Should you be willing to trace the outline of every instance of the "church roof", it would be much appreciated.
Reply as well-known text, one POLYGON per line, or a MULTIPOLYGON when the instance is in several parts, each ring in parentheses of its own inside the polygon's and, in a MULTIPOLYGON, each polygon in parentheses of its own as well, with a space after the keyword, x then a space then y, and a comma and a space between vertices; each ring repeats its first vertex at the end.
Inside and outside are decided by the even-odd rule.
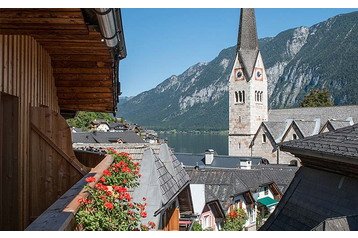
POLYGON ((294 120, 293 123, 295 123, 299 129, 300 131, 303 135, 305 137, 311 136, 319 133, 320 125, 319 120, 313 121, 298 120, 294 120))
POLYGON ((252 76, 259 51, 255 16, 254 9, 248 9, 244 8, 241 9, 240 20, 239 32, 238 41, 238 58, 240 63, 243 67, 244 73, 247 79, 250 80, 252 76))
POLYGON ((280 142, 280 140, 284 134, 287 129, 288 125, 288 123, 286 122, 277 122, 265 121, 267 122, 263 122, 267 129, 274 139, 276 143, 280 142))
POLYGON ((347 120, 352 119, 354 123, 358 123, 358 105, 351 105, 349 106, 345 106, 323 107, 305 107, 285 109, 273 109, 269 110, 268 121, 284 121, 288 119, 304 120, 308 121, 312 121, 318 118, 320 119, 320 130, 326 122, 333 119, 340 120, 347 120))
POLYGON ((351 122, 352 121, 346 120, 329 120, 329 122, 332 126, 334 130, 345 127, 352 125, 351 122))

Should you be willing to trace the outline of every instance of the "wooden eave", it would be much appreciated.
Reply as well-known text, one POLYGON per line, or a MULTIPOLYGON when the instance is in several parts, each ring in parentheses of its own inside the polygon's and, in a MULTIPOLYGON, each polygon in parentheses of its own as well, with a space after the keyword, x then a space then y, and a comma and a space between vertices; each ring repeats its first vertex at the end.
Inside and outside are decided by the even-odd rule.
POLYGON ((80 8, 76 9, 0 9, 0 34, 5 35, 31 35, 49 54, 51 59, 59 103, 60 109, 68 111, 93 111, 112 112, 116 109, 117 99, 116 66, 118 62, 111 50, 102 39, 98 26, 88 24, 80 8))

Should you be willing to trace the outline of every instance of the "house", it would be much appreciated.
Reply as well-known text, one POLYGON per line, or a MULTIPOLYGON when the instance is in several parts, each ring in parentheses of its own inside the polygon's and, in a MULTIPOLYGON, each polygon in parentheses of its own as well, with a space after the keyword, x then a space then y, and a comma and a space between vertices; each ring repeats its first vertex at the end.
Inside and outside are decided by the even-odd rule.
POLYGON ((17 9, 0 9, 0 160, 1 171, 0 176, 0 230, 23 230, 54 202, 78 181, 91 170, 76 159, 72 148, 71 131, 64 118, 73 117, 77 111, 115 112, 120 90, 118 79, 119 61, 126 57, 126 53, 120 9, 17 9))
POLYGON ((116 131, 121 132, 128 130, 128 126, 125 124, 118 122, 112 122, 114 123, 109 123, 109 131, 114 132, 116 131))
POLYGON ((358 183, 358 123, 352 126, 344 127, 333 131, 316 135, 302 139, 286 142, 281 145, 281 150, 292 153, 300 159, 302 164, 279 203, 276 209, 261 228, 261 230, 343 230, 358 230, 357 213, 358 215, 358 193, 357 189, 358 183))
POLYGON ((295 164, 299 165, 300 161, 288 152, 280 150, 280 143, 286 141, 298 139, 339 128, 343 126, 351 125, 358 122, 358 105, 328 107, 306 108, 276 109, 268 109, 268 79, 266 74, 263 60, 260 51, 258 42, 254 9, 241 9, 239 31, 235 61, 229 79, 229 134, 228 143, 230 156, 239 156, 248 157, 252 156, 265 158, 272 164, 295 164))
POLYGON ((232 209, 242 208, 249 217, 245 225, 245 229, 250 230, 256 230, 256 219, 259 212, 263 217, 272 212, 282 195, 282 193, 272 178, 268 177, 267 174, 258 169, 253 169, 249 170, 245 169, 203 168, 187 168, 184 169, 188 172, 191 182, 190 187, 194 205, 194 210, 200 218, 201 224, 206 227, 210 224, 213 229, 220 229, 222 220, 221 216, 210 214, 210 210, 202 210, 203 205, 196 207, 195 203, 203 204, 207 204, 214 201, 219 201, 221 207, 226 215, 232 209), (204 217, 210 222, 206 223, 204 217))

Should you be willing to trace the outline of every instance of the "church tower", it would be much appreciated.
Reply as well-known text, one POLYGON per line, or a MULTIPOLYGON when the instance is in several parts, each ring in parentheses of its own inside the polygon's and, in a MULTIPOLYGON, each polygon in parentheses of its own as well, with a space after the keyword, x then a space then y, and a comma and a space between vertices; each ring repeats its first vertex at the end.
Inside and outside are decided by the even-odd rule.
POLYGON ((268 120, 268 106, 267 79, 263 62, 260 52, 258 42, 254 9, 241 9, 238 40, 236 56, 233 68, 229 80, 229 155, 234 156, 251 156, 251 151, 249 147, 251 140, 262 122, 268 120))

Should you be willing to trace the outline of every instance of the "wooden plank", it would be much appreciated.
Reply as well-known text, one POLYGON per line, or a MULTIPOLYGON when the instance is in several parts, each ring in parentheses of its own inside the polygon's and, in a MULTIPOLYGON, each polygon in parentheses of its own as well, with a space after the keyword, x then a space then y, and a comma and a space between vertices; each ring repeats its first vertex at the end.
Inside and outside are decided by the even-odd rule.
POLYGON ((53 72, 57 74, 68 74, 66 73, 75 74, 110 74, 112 73, 112 69, 104 68, 53 68, 53 72))
POLYGON ((1 24, 0 27, 0 34, 9 35, 47 35, 45 36, 52 35, 62 35, 60 34, 69 35, 88 35, 88 30, 86 29, 56 29, 58 28, 51 29, 39 29, 35 28, 31 29, 14 28, 3 28, 1 24))
POLYGON ((55 73, 53 74, 56 79, 56 83, 59 80, 64 81, 68 80, 68 81, 72 80, 77 81, 91 81, 95 80, 96 81, 107 81, 112 82, 112 75, 106 74, 99 75, 99 74, 94 75, 92 74, 63 74, 55 73))
POLYGON ((88 47, 96 49, 97 48, 102 48, 107 49, 106 43, 99 40, 92 40, 87 42, 78 40, 79 41, 69 40, 67 42, 63 40, 57 40, 55 41, 43 41, 42 40, 41 45, 47 48, 48 47, 59 47, 72 48, 76 47, 81 48, 88 47))
MULTIPOLYGON (((52 56, 53 55, 87 55, 85 54, 93 55, 97 55, 110 56, 110 54, 111 54, 109 49, 101 48, 102 49, 80 48, 74 48, 70 50, 69 50, 62 48, 54 48, 50 47, 46 49, 48 53, 52 56)), ((58 56, 54 56, 55 58, 58 56)))
POLYGON ((113 98, 113 94, 111 93, 58 93, 58 98, 61 99, 90 99, 107 98, 113 98))
POLYGON ((112 66, 112 62, 110 61, 105 62, 101 61, 63 61, 53 60, 52 62, 52 66, 55 68, 111 68, 112 66))
POLYGON ((74 168, 83 175, 87 174, 86 168, 79 163, 78 163, 74 160, 57 146, 52 140, 52 139, 47 136, 35 125, 31 122, 31 129, 32 129, 44 140, 45 140, 48 145, 49 145, 59 154, 74 168))
POLYGON ((69 24, 70 25, 75 25, 75 24, 79 25, 83 28, 85 25, 84 19, 77 16, 78 17, 65 17, 61 18, 53 17, 36 17, 38 18, 32 17, 25 17, 27 18, 21 17, 11 17, 13 18, 4 17, 0 12, 0 24, 12 24, 15 26, 21 24, 28 24, 26 25, 34 24, 53 25, 57 24, 61 25, 65 25, 69 24))
POLYGON ((69 87, 92 87, 90 86, 97 87, 112 87, 113 83, 113 82, 109 80, 105 81, 95 80, 85 80, 79 81, 71 80, 73 81, 67 80, 62 80, 58 79, 56 82, 56 84, 57 88, 64 87, 64 88, 69 87))
POLYGON ((47 24, 41 23, 1 23, 0 21, 0 28, 3 30, 9 29, 18 30, 68 30, 83 30, 83 31, 87 30, 87 29, 86 25, 80 24, 55 24, 45 23, 47 24))
POLYGON ((57 89, 57 93, 111 93, 113 92, 113 88, 109 87, 68 87, 64 88, 62 87, 58 87, 57 89))

